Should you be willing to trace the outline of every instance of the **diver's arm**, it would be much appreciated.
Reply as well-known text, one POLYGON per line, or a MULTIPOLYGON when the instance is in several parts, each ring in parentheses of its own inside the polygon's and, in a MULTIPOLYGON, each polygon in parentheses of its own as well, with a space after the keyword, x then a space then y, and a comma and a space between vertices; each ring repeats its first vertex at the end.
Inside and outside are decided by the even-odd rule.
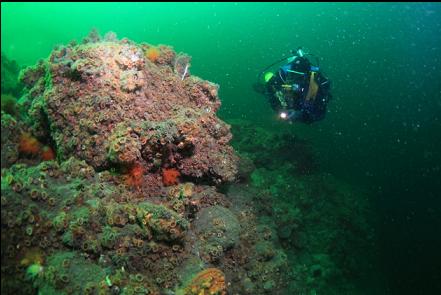
POLYGON ((303 121, 304 115, 302 111, 300 110, 288 110, 286 113, 286 120, 293 122, 303 121))

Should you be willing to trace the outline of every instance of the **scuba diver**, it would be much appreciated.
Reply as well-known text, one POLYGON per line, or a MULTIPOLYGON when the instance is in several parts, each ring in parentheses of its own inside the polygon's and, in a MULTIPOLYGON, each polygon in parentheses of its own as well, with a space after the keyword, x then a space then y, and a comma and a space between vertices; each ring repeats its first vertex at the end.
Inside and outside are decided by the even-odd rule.
POLYGON ((305 53, 301 47, 295 51, 293 56, 278 61, 265 68, 259 75, 260 85, 255 86, 255 90, 264 94, 267 98, 272 108, 278 113, 280 118, 292 122, 296 122, 311 123, 323 119, 325 115, 328 102, 331 98, 330 87, 330 80, 319 70, 318 57, 315 65, 310 62, 306 56, 314 56, 311 54, 305 53), (286 59, 287 63, 280 67, 277 72, 264 72, 268 69, 286 59))

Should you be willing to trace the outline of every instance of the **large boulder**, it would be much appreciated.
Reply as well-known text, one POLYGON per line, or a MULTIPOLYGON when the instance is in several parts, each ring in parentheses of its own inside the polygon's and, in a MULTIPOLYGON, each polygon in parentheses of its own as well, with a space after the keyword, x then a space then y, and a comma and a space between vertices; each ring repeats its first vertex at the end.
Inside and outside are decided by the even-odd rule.
POLYGON ((218 95, 218 85, 189 74, 189 56, 177 54, 168 46, 153 47, 147 44, 137 44, 126 39, 119 41, 96 41, 78 45, 63 46, 53 50, 48 59, 22 73, 21 79, 30 90, 29 94, 32 102, 28 113, 34 123, 32 132, 41 137, 48 136, 53 139, 60 160, 74 156, 101 170, 113 167, 132 167, 140 164, 147 173, 160 175, 164 169, 176 169, 181 176, 217 184, 222 182, 234 180, 237 170, 237 157, 228 143, 231 139, 230 126, 217 118, 216 113, 220 106, 218 95))

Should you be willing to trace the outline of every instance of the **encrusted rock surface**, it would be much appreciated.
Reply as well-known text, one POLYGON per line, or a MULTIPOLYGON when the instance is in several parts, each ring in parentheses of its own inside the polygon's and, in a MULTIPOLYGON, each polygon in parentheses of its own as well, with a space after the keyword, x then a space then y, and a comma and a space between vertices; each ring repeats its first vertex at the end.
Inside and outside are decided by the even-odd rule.
POLYGON ((100 170, 115 167, 130 167, 138 163, 150 174, 161 174, 161 168, 176 168, 183 177, 218 183, 234 180, 237 170, 237 157, 228 143, 231 138, 230 127, 216 117, 216 112, 220 106, 218 95, 218 85, 188 74, 182 76, 177 66, 176 54, 170 47, 164 46, 154 47, 147 44, 138 44, 125 39, 112 42, 103 41, 56 48, 47 60, 23 72, 20 78, 30 90, 32 105, 29 112, 33 122, 34 133, 42 137, 49 137, 53 139, 59 159, 66 159, 72 156, 82 159, 95 168, 100 170), (157 53, 154 58, 148 53, 153 47, 157 53))

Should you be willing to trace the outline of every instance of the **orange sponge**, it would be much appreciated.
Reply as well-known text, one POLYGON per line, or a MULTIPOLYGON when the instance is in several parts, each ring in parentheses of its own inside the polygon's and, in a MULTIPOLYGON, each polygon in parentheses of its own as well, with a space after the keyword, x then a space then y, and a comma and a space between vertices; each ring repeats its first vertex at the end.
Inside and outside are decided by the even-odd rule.
POLYGON ((125 183, 130 186, 132 186, 139 187, 141 184, 143 179, 142 177, 144 173, 145 169, 144 168, 141 164, 137 163, 131 167, 128 173, 125 178, 125 183))
POLYGON ((209 268, 202 271, 195 276, 185 290, 185 294, 198 295, 202 294, 204 295, 213 294, 226 295, 226 290, 225 277, 222 271, 216 268, 209 268))
POLYGON ((21 135, 19 142, 19 152, 26 154, 35 155, 36 155, 40 152, 41 146, 40 142, 34 137, 29 133, 26 132, 21 135))
POLYGON ((169 168, 171 169, 162 169, 163 174, 162 176, 163 184, 166 185, 164 186, 175 185, 179 183, 178 178, 180 175, 179 171, 178 170, 174 168, 169 168))
POLYGON ((47 146, 42 147, 41 158, 45 161, 53 160, 55 157, 55 156, 54 152, 51 147, 47 146))
POLYGON ((155 47, 151 47, 146 51, 145 56, 151 61, 155 63, 160 55, 160 51, 155 47))

